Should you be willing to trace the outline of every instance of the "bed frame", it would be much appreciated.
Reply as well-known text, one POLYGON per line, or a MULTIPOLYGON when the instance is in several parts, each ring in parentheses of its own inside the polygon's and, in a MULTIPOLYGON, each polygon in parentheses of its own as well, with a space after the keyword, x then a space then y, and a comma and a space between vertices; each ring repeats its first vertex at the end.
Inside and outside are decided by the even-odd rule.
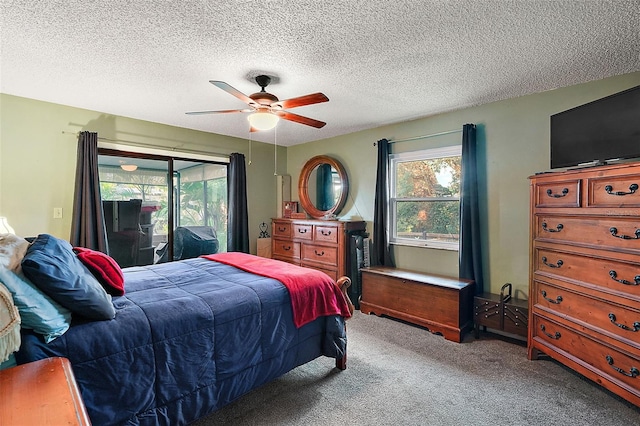
MULTIPOLYGON (((344 276, 339 278, 336 282, 342 293, 343 293, 348 304, 350 313, 353 314, 355 308, 353 304, 348 295, 347 291, 351 284, 352 283, 350 277, 344 276)), ((342 358, 336 359, 336 368, 342 370, 346 369, 347 355, 346 351, 345 354, 342 358)), ((346 322, 345 324, 345 332, 346 330, 346 322)))

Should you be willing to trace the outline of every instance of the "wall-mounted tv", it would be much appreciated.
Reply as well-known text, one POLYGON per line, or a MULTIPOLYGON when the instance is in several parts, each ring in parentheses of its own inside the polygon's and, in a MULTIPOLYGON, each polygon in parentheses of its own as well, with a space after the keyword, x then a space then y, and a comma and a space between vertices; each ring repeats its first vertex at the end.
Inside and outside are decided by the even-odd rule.
POLYGON ((589 164, 598 165, 617 160, 640 158, 640 85, 632 88, 550 116, 550 127, 551 168, 555 169, 589 164))

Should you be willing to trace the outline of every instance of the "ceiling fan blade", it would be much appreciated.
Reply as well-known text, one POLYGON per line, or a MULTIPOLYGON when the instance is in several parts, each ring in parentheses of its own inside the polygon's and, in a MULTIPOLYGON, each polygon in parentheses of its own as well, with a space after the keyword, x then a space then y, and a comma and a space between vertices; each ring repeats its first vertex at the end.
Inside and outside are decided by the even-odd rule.
POLYGON ((226 83, 221 81, 210 80, 210 83, 236 97, 244 102, 248 104, 255 104, 255 101, 248 96, 226 83))
POLYGON ((186 112, 186 114, 191 115, 195 115, 214 114, 235 113, 239 113, 250 112, 253 110, 251 109, 236 109, 232 110, 224 110, 208 111, 204 111, 186 112))
POLYGON ((286 111, 278 111, 274 113, 283 119, 318 128, 322 128, 327 124, 321 121, 306 117, 286 111))
POLYGON ((308 105, 320 103, 329 101, 328 97, 322 93, 318 92, 319 93, 315 93, 302 96, 285 100, 275 102, 270 106, 275 107, 279 106, 283 109, 288 109, 308 105))

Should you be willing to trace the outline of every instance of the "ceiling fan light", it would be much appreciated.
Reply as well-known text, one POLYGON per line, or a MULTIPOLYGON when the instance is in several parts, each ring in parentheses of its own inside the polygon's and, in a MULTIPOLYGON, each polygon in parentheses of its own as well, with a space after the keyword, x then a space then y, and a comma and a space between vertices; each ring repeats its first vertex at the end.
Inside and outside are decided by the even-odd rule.
POLYGON ((260 130, 269 130, 274 128, 277 124, 279 120, 278 116, 269 112, 256 112, 248 116, 248 120, 253 128, 260 130))
POLYGON ((137 170, 138 166, 133 164, 121 164, 120 167, 124 170, 130 172, 137 170))

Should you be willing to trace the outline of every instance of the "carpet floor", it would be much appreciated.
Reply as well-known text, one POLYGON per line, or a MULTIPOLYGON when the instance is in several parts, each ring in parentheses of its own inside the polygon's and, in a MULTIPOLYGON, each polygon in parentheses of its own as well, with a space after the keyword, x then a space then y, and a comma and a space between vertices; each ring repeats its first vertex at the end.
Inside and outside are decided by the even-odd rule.
POLYGON ((553 360, 528 361, 525 344, 486 332, 477 341, 470 332, 461 344, 448 341, 422 328, 391 319, 366 315, 357 310, 348 322, 348 362, 346 371, 334 369, 334 360, 322 357, 297 368, 274 381, 253 391, 218 411, 195 422, 195 426, 232 425, 464 425, 557 425, 640 426, 640 409, 553 360))

